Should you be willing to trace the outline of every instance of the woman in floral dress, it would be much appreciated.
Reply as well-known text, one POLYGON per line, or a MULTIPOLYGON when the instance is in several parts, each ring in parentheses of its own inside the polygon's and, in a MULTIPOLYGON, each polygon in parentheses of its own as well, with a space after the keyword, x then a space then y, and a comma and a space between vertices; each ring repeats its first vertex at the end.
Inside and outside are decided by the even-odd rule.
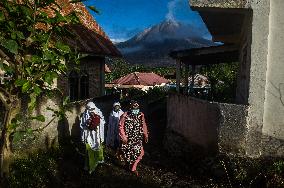
POLYGON ((131 106, 129 111, 124 113, 121 118, 120 120, 119 127, 119 135, 122 143, 121 150, 122 151, 125 162, 128 164, 129 168, 134 174, 138 175, 138 173, 136 169, 138 164, 142 158, 144 154, 143 143, 143 139, 147 144, 148 140, 148 133, 147 126, 145 120, 144 114, 139 110, 139 105, 136 101, 132 101, 130 106, 131 106))

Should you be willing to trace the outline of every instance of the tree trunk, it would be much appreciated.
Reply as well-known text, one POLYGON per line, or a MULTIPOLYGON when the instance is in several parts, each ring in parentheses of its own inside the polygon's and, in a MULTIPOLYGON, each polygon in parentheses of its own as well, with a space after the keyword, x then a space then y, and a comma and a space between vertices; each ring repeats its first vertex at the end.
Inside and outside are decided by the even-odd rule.
POLYGON ((0 174, 2 179, 4 177, 4 173, 8 170, 7 169, 3 167, 7 166, 4 163, 4 162, 6 151, 5 151, 8 147, 7 148, 8 131, 8 126, 11 113, 10 114, 10 109, 6 109, 5 116, 3 124, 3 128, 1 133, 0 148, 0 174))
POLYGON ((10 134, 11 134, 8 129, 9 125, 11 124, 11 120, 15 117, 19 110, 19 106, 18 108, 16 104, 15 106, 8 108, 6 108, 5 116, 3 124, 3 128, 1 133, 0 148, 0 173, 1 179, 7 175, 8 175, 9 171, 9 167, 11 159, 11 151, 10 134))

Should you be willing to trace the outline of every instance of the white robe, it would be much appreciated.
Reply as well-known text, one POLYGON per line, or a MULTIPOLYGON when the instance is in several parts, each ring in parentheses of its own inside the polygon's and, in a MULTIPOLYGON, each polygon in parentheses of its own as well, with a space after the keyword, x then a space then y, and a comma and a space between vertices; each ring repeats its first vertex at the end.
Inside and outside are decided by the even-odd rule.
POLYGON ((88 113, 91 111, 86 109, 83 113, 80 120, 81 136, 83 143, 88 143, 93 150, 98 150, 101 145, 102 142, 104 142, 104 132, 105 120, 103 115, 101 111, 97 108, 95 108, 97 109, 92 111, 97 114, 101 117, 100 122, 99 128, 96 130, 89 130, 87 127, 87 121, 90 117, 90 114, 88 113))

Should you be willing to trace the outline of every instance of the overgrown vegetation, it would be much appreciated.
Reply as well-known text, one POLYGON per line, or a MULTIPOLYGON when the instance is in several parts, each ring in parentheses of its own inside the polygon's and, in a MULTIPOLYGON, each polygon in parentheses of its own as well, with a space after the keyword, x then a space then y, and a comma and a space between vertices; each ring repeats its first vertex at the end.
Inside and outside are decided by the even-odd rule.
POLYGON ((170 75, 174 73, 175 71, 175 67, 149 67, 142 65, 132 65, 128 63, 123 59, 111 59, 109 65, 111 69, 111 73, 107 73, 106 76, 106 83, 110 83, 114 80, 124 76, 131 73, 136 72, 153 72, 161 76, 170 75))
MULTIPOLYGON (((79 63, 80 55, 77 53, 75 48, 70 48, 64 41, 64 37, 68 36, 72 38, 72 31, 64 26, 80 23, 76 13, 71 11, 69 15, 63 15, 60 10, 62 5, 57 4, 57 0, 24 0, 20 1, 10 0, 0 0, 0 68, 5 74, 7 79, 4 80, 4 84, 0 84, 0 99, 5 109, 4 122, 1 131, 0 147, 1 159, 0 164, 1 176, 3 176, 3 170, 8 171, 8 165, 3 163, 3 159, 8 157, 11 152, 11 141, 13 137, 24 132, 29 133, 40 130, 41 128, 32 129, 30 122, 34 120, 44 122, 46 118, 42 115, 33 115, 33 112, 40 96, 44 94, 48 97, 52 97, 57 88, 53 88, 53 82, 60 74, 64 74, 67 70, 67 66, 65 62, 70 62, 79 63), (53 12, 52 16, 47 14, 47 12, 53 12)), ((55 115, 62 115, 62 112, 54 111, 55 115)), ((81 2, 76 0, 71 3, 81 2)))
POLYGON ((239 67, 238 63, 228 63, 224 64, 219 64, 201 67, 200 73, 208 77, 211 86, 210 95, 210 99, 217 102, 221 102, 234 103, 235 98, 236 94, 237 80, 237 76, 239 67))
MULTIPOLYGON (((223 63, 225 64, 220 64, 201 67, 199 72, 203 75, 207 76, 211 86, 209 96, 204 97, 207 99, 218 102, 233 103, 235 102, 236 89, 237 85, 237 76, 239 67, 238 63, 223 63)), ((153 72, 162 76, 173 75, 175 74, 175 67, 147 67, 143 65, 131 65, 126 62, 122 59, 113 59, 109 65, 111 68, 112 72, 106 74, 106 83, 110 83, 114 80, 124 76, 130 73, 137 72, 153 72)), ((184 70, 182 73, 184 78, 184 70)))
POLYGON ((107 187, 150 187, 190 187, 194 186, 201 187, 236 187, 243 188, 247 187, 256 188, 264 187, 279 188, 284 186, 284 162, 280 159, 253 159, 224 156, 210 157, 203 159, 188 156, 189 162, 182 159, 172 158, 165 153, 158 146, 153 144, 146 149, 146 153, 139 168, 140 177, 135 177, 125 170, 121 164, 115 159, 111 150, 106 150, 106 163, 99 166, 95 173, 90 175, 83 171, 83 164, 81 164, 84 157, 79 158, 73 157, 79 154, 74 153, 68 157, 62 153, 62 150, 55 149, 45 152, 35 153, 26 158, 16 160, 11 166, 13 169, 6 183, 11 187, 107 187))

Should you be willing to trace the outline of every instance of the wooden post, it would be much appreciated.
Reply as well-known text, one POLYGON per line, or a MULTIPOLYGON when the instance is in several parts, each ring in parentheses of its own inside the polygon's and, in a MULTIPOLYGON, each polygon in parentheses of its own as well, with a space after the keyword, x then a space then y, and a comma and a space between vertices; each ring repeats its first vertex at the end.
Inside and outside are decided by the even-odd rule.
POLYGON ((184 83, 185 87, 184 94, 188 94, 189 84, 188 77, 189 79, 189 65, 188 64, 184 64, 185 66, 185 78, 184 83))
POLYGON ((176 65, 176 89, 177 93, 180 93, 180 86, 181 72, 181 61, 178 59, 177 58, 176 65))
POLYGON ((195 70, 195 65, 192 65, 192 73, 191 77, 192 75, 191 84, 191 92, 193 95, 194 91, 193 93, 194 84, 195 70))

